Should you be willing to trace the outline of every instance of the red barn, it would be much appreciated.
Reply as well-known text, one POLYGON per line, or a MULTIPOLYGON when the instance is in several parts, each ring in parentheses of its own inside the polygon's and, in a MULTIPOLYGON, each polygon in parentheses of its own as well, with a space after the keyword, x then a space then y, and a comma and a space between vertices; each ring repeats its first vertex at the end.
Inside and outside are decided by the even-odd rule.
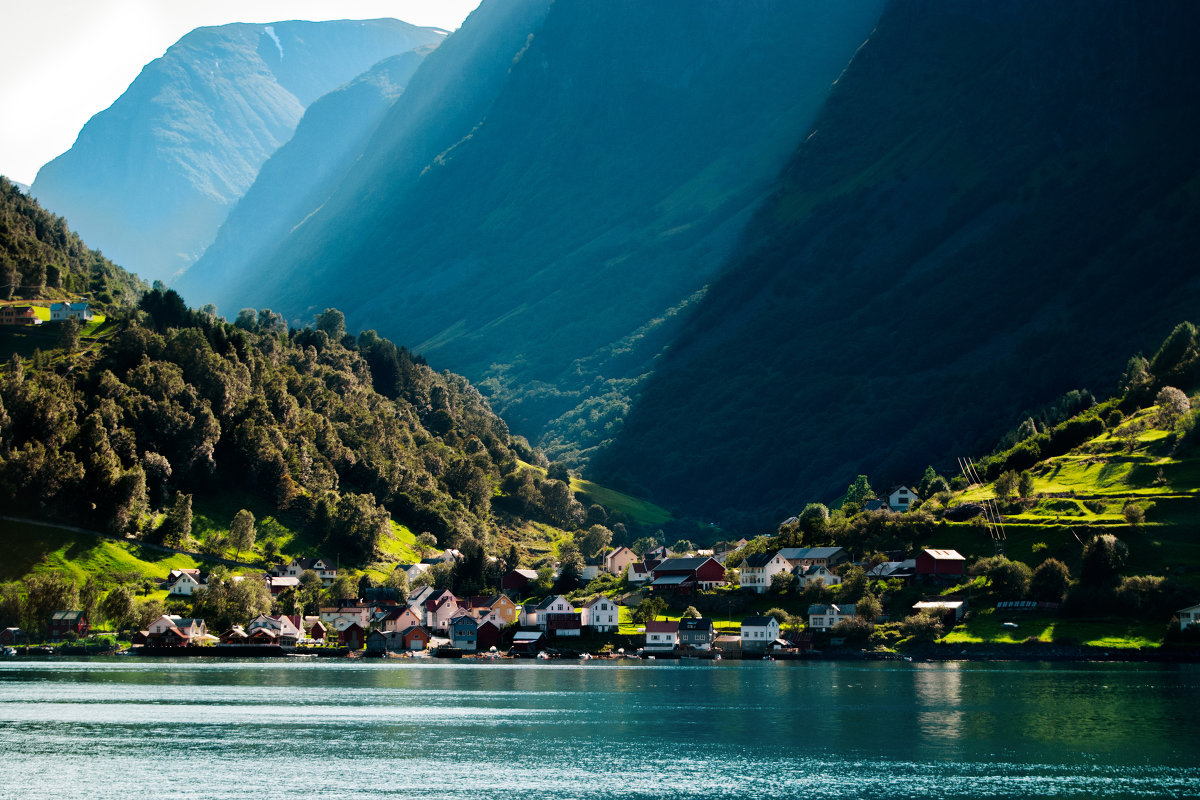
POLYGON ((362 649, 364 645, 366 633, 365 629, 357 623, 351 623, 348 627, 340 632, 338 636, 338 643, 353 651, 362 649))
POLYGON ((711 557, 693 557, 691 558, 673 558, 662 561, 652 569, 652 575, 655 582, 665 578, 673 578, 678 584, 681 577, 690 577, 701 589, 708 589, 723 584, 725 580, 725 567, 711 557))
POLYGON ((501 577, 501 591, 512 597, 518 596, 526 591, 528 584, 536 580, 538 576, 536 570, 524 569, 515 569, 501 577))
POLYGON ((71 610, 54 612, 49 622, 49 636, 51 640, 62 640, 69 631, 80 637, 87 635, 89 628, 87 618, 83 611, 71 610))
POLYGON ((499 649, 501 640, 501 633, 500 628, 493 622, 488 620, 480 623, 477 632, 477 647, 479 651, 487 651, 492 647, 499 649))
POLYGON ((915 559, 916 576, 924 577, 962 576, 965 572, 965 558, 955 550, 941 549, 924 549, 915 559))

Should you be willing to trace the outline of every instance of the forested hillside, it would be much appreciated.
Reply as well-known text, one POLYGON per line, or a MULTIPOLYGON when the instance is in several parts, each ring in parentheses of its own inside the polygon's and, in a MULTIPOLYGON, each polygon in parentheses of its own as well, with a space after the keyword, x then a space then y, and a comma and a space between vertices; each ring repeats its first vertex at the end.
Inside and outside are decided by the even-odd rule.
POLYGON ((727 269, 709 290, 651 379, 598 475, 650 493, 658 501, 720 513, 748 509, 778 516, 804 498, 835 499, 855 474, 869 472, 884 484, 908 479, 928 462, 951 467, 955 457, 979 451, 1025 417, 1074 389, 1106 395, 1128 351, 1153 347, 1200 299, 1195 270, 1200 238, 1200 10, 1191 5, 1137 6, 1121 2, 989 2, 915 3, 893 2, 842 78, 727 269))
POLYGON ((86 294, 102 307, 135 305, 146 287, 134 276, 113 264, 98 251, 89 249, 69 227, 64 219, 48 212, 4 177, 0 175, 0 299, 60 299, 72 294, 86 294))

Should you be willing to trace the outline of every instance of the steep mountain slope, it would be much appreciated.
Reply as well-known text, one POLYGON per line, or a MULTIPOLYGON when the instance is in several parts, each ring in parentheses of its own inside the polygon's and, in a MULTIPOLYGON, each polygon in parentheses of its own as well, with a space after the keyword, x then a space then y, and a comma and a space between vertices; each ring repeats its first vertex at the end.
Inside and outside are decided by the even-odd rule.
MULTIPOLYGON (((620 415, 629 392, 665 343, 671 325, 728 255, 752 209, 812 120, 835 80, 874 25, 882 3, 758 2, 525 2, 486 2, 419 69, 354 170, 323 205, 309 209, 274 254, 246 266, 241 283, 193 292, 195 301, 214 300, 225 309, 280 301, 288 318, 306 319, 329 303, 343 309, 354 325, 370 325, 480 382, 514 429, 536 436, 561 415, 564 428, 583 418, 587 448, 609 436, 604 421, 620 415)), ((204 263, 188 281, 200 288, 204 263)))
POLYGON ((126 92, 107 110, 90 119, 71 150, 41 168, 32 190, 45 207, 65 216, 81 235, 127 268, 150 278, 167 278, 192 263, 207 246, 232 205, 251 184, 263 162, 290 136, 308 104, 387 57, 441 41, 443 32, 392 20, 323 22, 282 22, 271 25, 238 24, 194 30, 146 67, 126 92))
POLYGON ((89 249, 61 217, 50 214, 12 182, 0 176, 0 299, 50 299, 85 294, 103 308, 135 305, 147 287, 136 277, 110 262, 97 251, 89 249))
POLYGON ((264 163, 249 191, 242 197, 193 272, 190 268, 173 284, 184 294, 196 294, 200 285, 232 283, 244 265, 256 262, 266 247, 284 238, 299 218, 321 204, 351 168, 367 142, 430 48, 422 48, 385 59, 347 84, 318 99, 305 112, 292 137, 264 163))
POLYGON ((868 472, 879 482, 911 477, 927 462, 950 463, 1017 423, 1022 408, 1034 408, 1073 388, 1105 389, 1130 350, 1154 345, 1200 298, 1195 270, 1200 234, 1200 10, 1186 5, 1143 7, 1120 2, 893 3, 847 72, 733 261, 674 344, 602 465, 602 474, 651 490, 657 500, 706 508, 794 509, 807 499, 836 497, 857 472, 868 472))

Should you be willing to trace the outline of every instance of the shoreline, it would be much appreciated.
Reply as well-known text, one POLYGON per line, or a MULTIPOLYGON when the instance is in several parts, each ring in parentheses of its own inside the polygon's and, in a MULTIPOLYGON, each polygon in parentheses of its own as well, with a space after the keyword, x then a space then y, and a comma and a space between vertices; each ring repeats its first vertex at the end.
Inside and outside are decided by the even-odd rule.
MULTIPOLYGON (((897 661, 917 663, 981 662, 1110 663, 1200 664, 1200 649, 1182 650, 1141 650, 1055 645, 999 647, 989 645, 947 646, 933 644, 894 652, 841 649, 807 653, 787 652, 768 654, 721 653, 721 659, 714 659, 712 655, 654 654, 654 658, 589 654, 587 658, 555 655, 547 659, 556 662, 591 662, 763 661, 810 662, 850 661, 897 661)), ((200 648, 127 649, 94 653, 79 652, 72 647, 65 652, 19 652, 0 661, 36 661, 65 658, 92 657, 163 659, 191 659, 267 660, 288 663, 293 654, 278 648, 248 648, 244 651, 227 648, 204 647, 200 648)), ((303 657, 294 660, 361 659, 386 662, 432 661, 437 662, 490 662, 494 661, 533 662, 544 660, 527 657, 463 653, 460 657, 446 658, 427 651, 421 656, 377 655, 332 648, 324 652, 295 653, 303 657)), ((36 645, 29 650, 40 650, 36 645)))

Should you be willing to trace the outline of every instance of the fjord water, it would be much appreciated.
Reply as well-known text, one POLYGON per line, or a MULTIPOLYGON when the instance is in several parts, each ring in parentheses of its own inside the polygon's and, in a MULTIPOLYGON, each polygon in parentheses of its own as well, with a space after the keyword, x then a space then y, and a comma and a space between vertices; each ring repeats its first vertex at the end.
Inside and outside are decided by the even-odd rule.
POLYGON ((413 797, 675 798, 894 797, 1179 797, 1200 795, 1195 746, 1200 740, 1200 669, 1195 665, 820 663, 576 663, 323 661, 302 663, 115 659, 0 662, 0 797, 100 798, 137 796, 202 798, 413 797))

